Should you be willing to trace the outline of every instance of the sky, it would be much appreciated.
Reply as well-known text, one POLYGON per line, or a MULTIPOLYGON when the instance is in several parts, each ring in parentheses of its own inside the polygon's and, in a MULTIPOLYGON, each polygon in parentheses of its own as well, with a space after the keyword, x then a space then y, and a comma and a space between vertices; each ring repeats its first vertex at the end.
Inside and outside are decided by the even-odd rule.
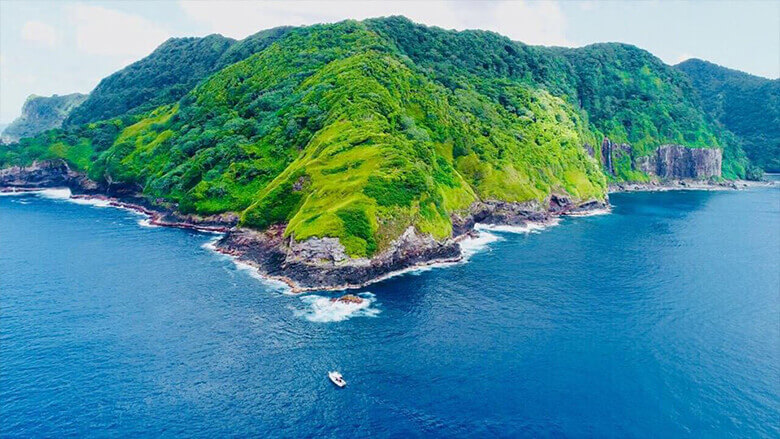
POLYGON ((169 37, 200 36, 216 33, 239 39, 266 28, 284 25, 299 25, 391 15, 404 15, 417 22, 449 29, 482 29, 494 31, 524 43, 576 47, 598 42, 626 42, 648 50, 670 65, 692 57, 704 59, 727 67, 770 78, 780 77, 780 0, 746 1, 531 1, 264 1, 70 1, 0 0, 0 124, 8 123, 19 115, 24 100, 31 94, 44 95, 90 92, 102 78, 147 55, 169 37))

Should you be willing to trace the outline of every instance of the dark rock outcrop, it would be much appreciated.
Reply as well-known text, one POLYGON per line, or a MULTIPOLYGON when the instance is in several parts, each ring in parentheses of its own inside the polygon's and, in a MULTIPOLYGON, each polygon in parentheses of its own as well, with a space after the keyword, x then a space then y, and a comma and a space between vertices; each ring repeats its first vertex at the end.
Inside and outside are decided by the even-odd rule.
POLYGON ((429 235, 420 234, 411 226, 384 251, 370 259, 348 257, 338 239, 332 238, 313 238, 297 243, 292 237, 284 238, 284 225, 273 226, 264 232, 241 229, 230 231, 217 244, 218 249, 251 264, 267 275, 283 280, 297 290, 346 288, 360 286, 402 269, 438 262, 459 260, 461 256, 459 241, 462 237, 473 234, 476 223, 508 225, 524 225, 530 221, 545 222, 558 215, 575 214, 607 207, 606 201, 593 200, 583 203, 576 202, 564 195, 553 195, 543 202, 514 203, 499 201, 482 201, 474 203, 464 215, 452 215, 453 231, 452 237, 439 242, 429 235))
POLYGON ((203 216, 184 214, 178 211, 176 205, 162 200, 151 200, 141 195, 138 186, 115 183, 99 183, 89 179, 85 175, 72 170, 63 160, 49 160, 51 161, 34 162, 31 166, 0 169, 0 188, 18 191, 32 190, 44 188, 68 188, 77 197, 99 198, 109 200, 118 207, 122 207, 142 212, 150 216, 153 224, 164 226, 213 231, 226 230, 235 226, 238 222, 238 217, 233 213, 225 213, 217 215, 203 216))
POLYGON ((35 162, 31 165, 26 167, 13 167, 0 169, 0 187, 30 188, 49 187, 60 187, 83 186, 87 189, 97 189, 97 185, 87 179, 82 175, 71 170, 63 160, 35 162))
MULTIPOLYGON (((414 266, 439 261, 454 261, 460 259, 460 245, 454 240, 450 239, 440 242, 427 235, 420 235, 411 227, 394 242, 389 249, 370 259, 361 259, 344 258, 333 259, 301 258, 308 253, 302 250, 311 240, 296 244, 297 248, 294 252, 284 236, 284 225, 276 225, 263 232, 240 229, 228 233, 216 244, 219 250, 250 263, 266 275, 285 281, 297 290, 314 289, 338 289, 359 286, 382 277, 390 273, 414 266)), ((319 240, 312 245, 321 246, 319 240)))

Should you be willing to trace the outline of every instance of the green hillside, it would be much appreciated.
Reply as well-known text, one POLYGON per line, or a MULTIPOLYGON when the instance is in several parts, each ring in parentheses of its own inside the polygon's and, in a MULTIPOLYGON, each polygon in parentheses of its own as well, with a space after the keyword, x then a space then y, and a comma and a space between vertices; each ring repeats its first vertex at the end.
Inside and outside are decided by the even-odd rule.
MULTIPOLYGON (((172 86, 157 83, 169 61, 157 58, 159 50, 145 60, 144 74, 123 74, 128 82, 103 80, 99 103, 120 100, 130 91, 150 90, 140 102, 102 121, 79 125, 75 111, 70 127, 29 138, 0 151, 0 165, 29 163, 33 160, 61 157, 97 181, 134 186, 150 198, 176 202, 181 212, 203 214, 238 212, 242 225, 261 230, 273 224, 286 224, 286 234, 300 240, 312 237, 337 237, 352 256, 369 256, 385 248, 410 225, 439 239, 451 235, 451 214, 464 211, 477 199, 545 203, 551 194, 565 194, 577 202, 605 198, 607 181, 597 160, 587 155, 585 145, 598 146, 605 134, 616 141, 633 143, 635 155, 647 154, 663 143, 725 148, 724 174, 731 177, 744 175, 745 160, 737 143, 699 108, 686 77, 644 51, 627 45, 609 44, 576 49, 530 47, 486 31, 455 32, 421 26, 398 16, 390 18, 264 31, 236 44, 215 36, 206 62, 180 68, 189 74, 172 86), (219 70, 206 75, 208 64, 219 70)), ((91 121, 103 113, 87 103, 77 109, 91 121)), ((172 50, 172 57, 182 61, 181 50, 172 50)))
POLYGON ((686 73, 701 96, 703 108, 730 130, 744 140, 743 149, 752 162, 768 171, 780 173, 780 79, 772 80, 729 69, 699 59, 691 59, 675 66, 680 70, 686 73))

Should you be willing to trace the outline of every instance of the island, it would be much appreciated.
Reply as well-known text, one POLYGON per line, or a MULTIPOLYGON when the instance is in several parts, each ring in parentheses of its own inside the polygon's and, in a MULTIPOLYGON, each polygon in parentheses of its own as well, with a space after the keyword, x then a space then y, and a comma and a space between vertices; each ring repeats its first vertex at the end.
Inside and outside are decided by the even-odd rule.
MULTIPOLYGON (((609 191, 661 185, 734 186, 739 179, 760 179, 764 168, 774 170, 780 137, 775 129, 756 137, 756 130, 710 103, 724 82, 713 83, 712 64, 669 66, 648 52, 628 44, 613 43, 574 48, 530 46, 487 31, 453 31, 419 25, 401 16, 266 30, 239 41, 217 35, 200 38, 171 38, 148 56, 107 77, 86 97, 76 95, 57 107, 57 117, 38 128, 17 122, 13 131, 24 135, 0 146, 0 187, 12 190, 67 186, 77 197, 102 197, 119 206, 142 211, 156 224, 222 233, 214 248, 256 267, 263 275, 286 282, 295 290, 356 288, 409 267, 460 260, 460 240, 472 235, 477 223, 512 225, 549 222, 558 217, 609 208, 609 191)), ((741 81, 775 96, 765 118, 777 117, 778 82, 729 71, 729 81, 741 81)), ((729 113, 744 111, 745 105, 730 105, 729 113)))

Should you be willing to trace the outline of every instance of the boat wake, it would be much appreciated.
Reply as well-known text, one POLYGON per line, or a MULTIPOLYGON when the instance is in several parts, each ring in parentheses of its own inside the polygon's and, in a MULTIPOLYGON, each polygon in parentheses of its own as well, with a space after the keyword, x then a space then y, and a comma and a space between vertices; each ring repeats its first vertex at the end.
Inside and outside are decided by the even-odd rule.
POLYGON ((303 308, 292 308, 295 316, 304 318, 312 322, 325 323, 343 321, 355 317, 376 317, 382 311, 376 307, 376 296, 369 292, 364 292, 356 295, 363 299, 360 303, 337 301, 332 301, 331 297, 312 294, 300 296, 301 301, 305 307, 303 308))

